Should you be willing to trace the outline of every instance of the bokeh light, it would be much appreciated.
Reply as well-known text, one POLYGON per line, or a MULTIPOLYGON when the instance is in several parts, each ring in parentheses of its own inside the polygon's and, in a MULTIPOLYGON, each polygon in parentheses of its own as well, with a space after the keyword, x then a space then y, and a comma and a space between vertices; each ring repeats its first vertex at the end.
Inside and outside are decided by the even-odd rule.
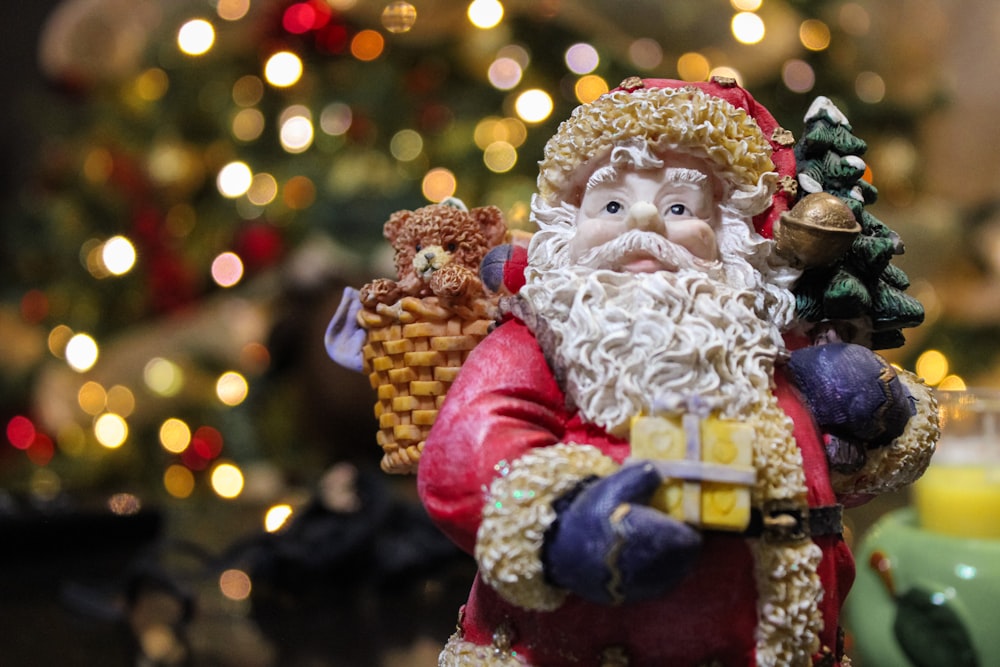
POLYGON ((297 55, 288 51, 281 51, 274 54, 266 61, 264 69, 264 78, 270 84, 276 87, 290 87, 299 81, 303 72, 303 63, 297 55))
POLYGON ((282 195, 282 199, 285 205, 294 210, 304 210, 314 203, 316 196, 316 188, 312 180, 305 176, 299 175, 291 178, 285 183, 282 195))
POLYGON ((265 172, 254 174, 251 185, 246 194, 249 201, 254 204, 260 206, 265 206, 270 203, 277 197, 278 189, 278 183, 274 176, 265 172))
POLYGON ((628 56, 633 65, 644 70, 652 70, 659 67, 663 59, 663 51, 661 46, 656 40, 649 38, 640 38, 633 41, 630 45, 628 51, 628 56))
POLYGON ((193 492, 195 485, 195 479, 193 474, 189 469, 182 465, 178 464, 172 464, 165 471, 163 477, 163 484, 165 489, 171 496, 181 499, 189 497, 193 492))
POLYGON ((404 33, 410 30, 414 25, 417 19, 417 9, 411 4, 403 0, 396 0, 385 7, 381 15, 381 21, 384 28, 391 33, 404 33))
POLYGON ((93 381, 88 381, 81 386, 77 393, 77 402, 81 409, 86 413, 92 416, 96 416, 104 412, 107 406, 107 394, 104 388, 100 383, 93 381))
POLYGON ((265 118, 262 112, 254 108, 245 108, 236 113, 232 122, 232 132, 234 137, 239 140, 245 142, 250 142, 259 138, 263 132, 265 125, 265 118))
POLYGON ((127 387, 123 385, 114 385, 107 390, 106 397, 107 410, 126 418, 130 416, 135 410, 135 397, 133 392, 127 387))
POLYGON ((272 533, 281 529, 287 522, 293 513, 293 508, 287 504, 279 504, 269 508, 265 514, 264 523, 265 530, 272 533))
POLYGON ((59 358, 65 358, 65 349, 74 334, 71 328, 65 325, 56 325, 50 332, 47 339, 47 342, 50 353, 59 358))
POLYGON ((870 71, 866 71, 858 74, 855 80, 855 92, 859 99, 867 103, 874 104, 881 102, 884 98, 886 94, 886 85, 884 80, 879 74, 870 71))
POLYGON ((21 415, 16 415, 9 420, 6 429, 7 438, 11 445, 18 449, 25 450, 31 446, 36 437, 36 430, 32 421, 26 417, 21 415))
POLYGON ((709 60, 703 55, 697 52, 688 52, 683 54, 678 58, 677 65, 678 74, 681 80, 691 82, 704 81, 708 79, 711 69, 709 60))
POLYGON ((948 375, 938 384, 936 388, 943 391, 961 391, 967 389, 967 385, 963 378, 957 375, 948 375))
POLYGON ((404 129, 397 132, 392 138, 390 142, 390 151, 394 158, 400 161, 405 162, 412 161, 419 157, 423 149, 424 142, 422 136, 417 132, 411 129, 404 129))
POLYGON ((940 350, 930 349, 920 354, 915 365, 915 373, 920 377, 929 385, 934 386, 939 384, 949 373, 949 362, 947 358, 940 350))
POLYGON ((94 434, 99 444, 109 449, 116 449, 122 446, 127 439, 129 431, 128 426, 124 418, 113 413, 105 413, 96 418, 94 425, 94 434))
POLYGON ((731 5, 735 10, 740 11, 753 12, 759 10, 762 4, 762 0, 730 0, 731 5))
POLYGON ((502 21, 504 14, 504 9, 502 4, 497 0, 475 0, 468 5, 467 15, 471 23, 476 27, 482 29, 490 29, 495 27, 502 21))
POLYGON ((214 467, 211 473, 211 485, 216 494, 223 498, 230 499, 238 497, 242 493, 244 482, 244 478, 240 469, 236 466, 230 463, 220 463, 214 467))
POLYGON ((351 41, 350 48, 351 54, 360 61, 372 61, 378 58, 383 52, 385 44, 384 38, 378 31, 367 29, 357 33, 351 41))
POLYGON ((159 68, 154 67, 146 70, 137 78, 134 85, 134 89, 139 98, 147 102, 153 102, 162 98, 166 93, 169 88, 169 78, 165 71, 159 68))
POLYGON ((505 173, 509 171, 516 165, 517 159, 517 152, 515 147, 505 141, 496 141, 489 145, 484 152, 484 162, 488 169, 495 173, 505 173))
POLYGON ((218 0, 216 10, 220 18, 229 21, 236 21, 245 17, 249 10, 250 6, 250 0, 218 0))
POLYGON ((143 380, 147 387, 154 393, 162 397, 169 397, 177 395, 184 386, 184 375, 182 370, 175 362, 159 357, 153 357, 143 368, 143 380))
POLYGON ((210 50, 215 40, 215 32, 211 23, 203 19, 194 19, 183 24, 180 28, 177 35, 177 42, 180 49, 184 54, 195 56, 202 55, 210 50))
POLYGON ((246 399, 249 389, 247 381, 243 375, 234 371, 227 371, 218 378, 216 385, 216 394, 220 401, 226 405, 231 406, 235 406, 241 403, 246 399))
POLYGON ((320 116, 320 128, 327 134, 334 136, 340 136, 347 132, 351 125, 353 117, 351 109, 348 105, 338 102, 333 102, 322 109, 320 116))
POLYGON ((113 514, 121 516, 129 516, 137 514, 141 511, 142 505, 141 500, 133 494, 124 492, 111 495, 107 502, 107 507, 113 514))
POLYGON ((829 27, 823 22, 817 19, 807 19, 800 24, 799 33, 800 41, 805 48, 814 51, 822 51, 829 47, 831 40, 831 33, 829 27))
POLYGON ((235 82, 232 89, 232 97, 234 102, 241 107, 251 107, 257 105, 263 98, 264 92, 264 85, 262 80, 258 77, 254 75, 244 75, 235 82))
POLYGON ((165 420, 161 425, 159 431, 159 440, 162 447, 167 451, 176 454, 180 454, 187 448, 191 441, 191 433, 190 428, 185 421, 178 418, 172 417, 165 420))
POLYGON ((281 124, 280 133, 280 143, 285 151, 292 154, 302 153, 312 145, 314 134, 314 129, 311 121, 307 116, 296 115, 287 119, 281 124))
POLYGON ((252 183, 253 174, 249 166, 245 163, 241 161, 235 161, 227 164, 219 171, 217 178, 217 187, 219 191, 224 197, 231 198, 236 198, 241 196, 246 193, 252 183))
POLYGON ((575 74, 582 75, 591 73, 598 67, 600 60, 598 52, 592 45, 585 43, 578 43, 569 47, 564 54, 564 59, 568 69, 575 74))
POLYGON ((238 569, 227 569, 220 575, 219 582, 219 586, 220 590, 225 597, 229 599, 238 601, 247 599, 250 595, 252 586, 250 577, 243 571, 238 569))
POLYGON ((106 269, 114 275, 118 276, 126 274, 134 267, 136 260, 136 251, 131 241, 122 236, 114 236, 106 241, 103 245, 101 253, 101 258, 106 269))
POLYGON ((785 86, 790 90, 797 93, 805 93, 810 91, 814 87, 816 78, 815 73, 811 65, 804 61, 799 59, 790 59, 783 64, 782 71, 782 80, 785 86))
POLYGON ((709 74, 709 78, 713 78, 717 77, 725 79, 732 79, 736 81, 737 85, 743 86, 743 78, 740 72, 731 67, 725 66, 719 66, 712 69, 709 74))
POLYGON ((510 90, 517 86, 521 81, 523 74, 522 65, 512 58, 506 57, 499 57, 491 63, 487 75, 491 85, 500 90, 510 90))
POLYGON ((867 9, 858 3, 848 2, 841 5, 838 18, 841 28, 847 33, 853 36, 863 36, 869 33, 871 25, 871 19, 867 9))
POLYGON ((590 103, 609 91, 608 83, 601 77, 597 75, 587 75, 580 78, 576 83, 574 87, 574 92, 578 100, 582 103, 590 103))
POLYGON ((228 288, 233 286, 240 282, 243 276, 244 270, 243 263, 239 256, 232 252, 228 251, 216 256, 211 265, 210 273, 213 279, 219 286, 228 288))
POLYGON ((64 352, 66 360, 70 367, 79 372, 85 372, 95 365, 99 356, 99 349, 95 340, 89 335, 83 333, 79 333, 72 336, 67 343, 64 352))
POLYGON ((514 106, 516 112, 520 118, 529 123, 540 123, 547 119, 553 111, 553 101, 549 94, 540 89, 531 89, 521 93, 517 98, 514 106))
POLYGON ((439 202, 454 195, 457 189, 457 181, 453 173, 449 170, 445 168, 436 168, 429 171, 423 178, 421 187, 423 195, 431 202, 439 202))
POLYGON ((759 43, 764 38, 766 31, 764 22, 757 14, 746 11, 735 14, 731 21, 731 30, 734 37, 741 43, 750 45, 759 43))

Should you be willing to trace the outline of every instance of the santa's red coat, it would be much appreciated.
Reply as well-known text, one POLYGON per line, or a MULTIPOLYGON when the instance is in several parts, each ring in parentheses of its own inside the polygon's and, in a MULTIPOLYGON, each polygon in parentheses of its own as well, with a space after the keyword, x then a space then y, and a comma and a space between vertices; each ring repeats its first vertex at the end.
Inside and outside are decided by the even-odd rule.
MULTIPOLYGON (((678 587, 658 600, 607 607, 571 595, 561 607, 551 612, 529 611, 508 603, 478 577, 461 616, 461 630, 466 641, 490 646, 495 631, 502 626, 509 630, 515 652, 530 664, 541 666, 597 666, 604 648, 624 647, 631 667, 650 667, 716 664, 741 667, 755 665, 756 591, 753 559, 744 536, 707 531, 697 566, 678 587)), ((489 487, 501 468, 533 448, 568 442, 593 445, 620 463, 629 453, 629 444, 584 421, 566 406, 566 399, 529 328, 513 319, 492 332, 471 354, 448 395, 424 449, 418 475, 419 494, 432 519, 462 548, 472 553, 489 487)), ((835 505, 819 431, 798 395, 779 371, 775 380, 776 399, 795 424, 794 434, 804 461, 810 507, 835 505)), ((840 535, 813 537, 824 553, 819 573, 826 592, 820 606, 824 622, 821 644, 832 649, 837 646, 839 608, 853 580, 855 564, 840 535)))

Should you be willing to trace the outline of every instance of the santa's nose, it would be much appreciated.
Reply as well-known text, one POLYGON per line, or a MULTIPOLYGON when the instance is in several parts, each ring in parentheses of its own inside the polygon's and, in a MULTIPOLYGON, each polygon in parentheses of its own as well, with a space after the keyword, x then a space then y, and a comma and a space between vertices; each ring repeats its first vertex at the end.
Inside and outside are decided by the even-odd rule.
POLYGON ((627 224, 630 229, 663 233, 665 230, 663 219, 658 210, 654 205, 648 202, 641 201, 633 204, 629 209, 627 220, 627 224))

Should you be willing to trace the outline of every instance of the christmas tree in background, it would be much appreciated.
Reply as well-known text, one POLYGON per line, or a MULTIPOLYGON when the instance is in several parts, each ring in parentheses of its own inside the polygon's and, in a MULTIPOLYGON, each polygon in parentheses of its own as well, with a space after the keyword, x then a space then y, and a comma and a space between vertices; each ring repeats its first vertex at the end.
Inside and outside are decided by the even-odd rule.
POLYGON ((876 201, 876 188, 863 179, 867 166, 862 157, 868 145, 852 133, 852 128, 844 114, 824 98, 813 105, 807 113, 805 130, 795 149, 799 184, 806 193, 827 192, 838 196, 850 209, 862 229, 847 253, 833 265, 807 269, 795 287, 799 317, 808 322, 863 320, 859 327, 866 333, 871 332, 871 346, 875 349, 900 347, 904 342, 900 328, 916 326, 923 321, 924 313, 919 301, 903 293, 909 286, 909 280, 903 271, 890 263, 893 257, 904 252, 899 236, 864 208, 876 201))
MULTIPOLYGON (((41 59, 57 91, 32 105, 33 120, 44 133, 28 182, 2 228, 0 315, 6 338, 0 358, 0 414, 7 439, 0 443, 0 486, 48 500, 65 491, 127 492, 151 498, 204 500, 253 495, 265 505, 279 501, 288 480, 310 481, 330 462, 364 448, 377 461, 370 391, 364 379, 342 377, 323 355, 321 332, 342 286, 389 274, 380 232, 389 214, 455 195, 472 205, 498 205, 512 228, 528 228, 527 212, 543 144, 570 110, 633 75, 702 80, 716 74, 735 77, 797 135, 809 100, 820 91, 876 120, 881 109, 870 91, 851 89, 856 62, 839 57, 837 48, 862 34, 865 10, 858 4, 773 2, 747 10, 744 2, 638 3, 629 13, 613 2, 416 2, 360 0, 223 0, 188 2, 145 0, 67 0, 54 11, 40 42, 41 59), (784 30, 765 34, 765 21, 784 30)), ((865 262, 840 267, 868 290, 848 293, 879 326, 891 331, 913 320, 904 307, 880 305, 884 293, 897 299, 904 280, 888 263, 884 228, 864 209, 875 191, 851 174, 842 197, 861 187, 865 201, 852 204, 865 229, 865 262)), ((817 142, 818 122, 808 131, 807 161, 860 154, 860 146, 817 142)))

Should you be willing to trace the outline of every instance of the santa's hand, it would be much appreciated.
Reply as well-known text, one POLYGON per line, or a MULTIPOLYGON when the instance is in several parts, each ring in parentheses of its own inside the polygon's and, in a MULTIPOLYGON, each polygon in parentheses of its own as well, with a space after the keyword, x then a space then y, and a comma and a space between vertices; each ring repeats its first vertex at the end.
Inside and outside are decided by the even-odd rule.
POLYGON ((911 396, 898 377, 895 370, 879 355, 860 345, 843 343, 830 343, 792 351, 788 365, 793 380, 801 391, 819 426, 826 432, 847 440, 859 441, 870 447, 886 445, 901 434, 914 411, 911 396))
POLYGON ((328 326, 324 340, 327 353, 334 361, 345 368, 359 372, 363 372, 363 349, 367 339, 367 333, 358 323, 357 316, 362 306, 358 291, 349 286, 344 289, 342 299, 328 326))
POLYGON ((656 597, 673 588, 690 570, 700 550, 701 536, 696 529, 646 505, 652 493, 663 482, 652 464, 637 464, 625 467, 610 476, 583 483, 576 493, 556 502, 558 519, 546 534, 543 555, 546 576, 553 583, 591 601, 603 603, 629 602, 656 597))

